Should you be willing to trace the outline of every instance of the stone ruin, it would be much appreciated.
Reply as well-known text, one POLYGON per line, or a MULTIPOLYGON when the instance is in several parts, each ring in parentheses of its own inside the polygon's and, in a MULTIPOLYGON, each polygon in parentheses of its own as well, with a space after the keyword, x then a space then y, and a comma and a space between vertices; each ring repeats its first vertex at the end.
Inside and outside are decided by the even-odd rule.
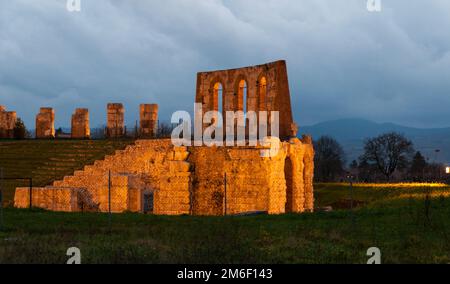
POLYGON ((89 114, 89 110, 85 108, 77 108, 75 112, 72 116, 71 138, 75 139, 86 139, 90 138, 89 114))
POLYGON ((141 104, 140 107, 140 125, 139 129, 140 137, 145 138, 153 137, 157 134, 158 122, 158 105, 156 104, 141 104))
MULTIPOLYGON (((268 148, 264 145, 239 147, 235 146, 174 146, 170 139, 137 140, 125 149, 85 167, 46 187, 32 189, 32 204, 50 210, 71 212, 86 211, 107 212, 110 207, 112 212, 135 212, 170 215, 215 215, 238 214, 253 212, 265 212, 272 214, 312 212, 314 208, 313 179, 314 165, 314 151, 311 137, 305 136, 300 139, 295 137, 297 128, 292 118, 286 69, 284 60, 272 63, 251 67, 220 71, 198 73, 196 102, 202 102, 206 109, 218 109, 218 90, 223 89, 223 109, 234 109, 276 110, 280 111, 280 129, 281 141, 276 142, 279 150, 275 156, 260 155, 268 148)), ((154 108, 141 106, 141 128, 153 129, 157 119, 154 108)), ((15 207, 26 208, 30 201, 29 188, 16 188, 15 207)))
POLYGON ((15 111, 6 111, 6 107, 0 105, 0 138, 14 138, 14 130, 17 119, 17 116, 15 111))
POLYGON ((54 127, 55 119, 55 113, 53 109, 54 108, 45 107, 41 108, 40 107, 40 112, 36 117, 36 138, 41 139, 55 138, 55 125, 54 127))
MULTIPOLYGON (((297 127, 293 121, 291 108, 290 95, 286 64, 286 61, 277 61, 271 63, 249 67, 219 71, 201 72, 197 74, 197 82, 195 103, 201 103, 203 112, 212 111, 220 111, 225 119, 225 111, 242 111, 245 113, 252 111, 258 112, 263 111, 267 111, 269 116, 271 111, 279 111, 279 135, 280 139, 287 139, 291 137, 295 137, 297 133, 297 127), (220 96, 222 97, 222 105, 218 105, 220 96)), ((270 129, 271 119, 267 116, 267 125, 270 136, 270 129)))
POLYGON ((107 106, 107 120, 106 133, 106 137, 111 138, 119 138, 124 136, 125 134, 124 113, 125 111, 122 103, 109 103, 107 106))
MULTIPOLYGON (((126 134, 124 119, 124 108, 122 103, 109 103, 107 106, 107 124, 105 134, 106 138, 117 138, 124 137, 126 134)), ((139 132, 141 138, 152 138, 157 134, 158 120, 158 104, 140 104, 140 125, 139 132)), ((46 139, 55 138, 55 113, 52 107, 41 107, 39 113, 36 117, 36 130, 35 137, 38 139, 46 139)), ((72 131, 69 138, 76 139, 90 139, 90 127, 89 110, 85 108, 77 108, 72 115, 71 126, 72 131)), ((0 139, 9 139, 14 138, 14 129, 17 119, 16 111, 6 111, 6 107, 0 105, 0 139)))

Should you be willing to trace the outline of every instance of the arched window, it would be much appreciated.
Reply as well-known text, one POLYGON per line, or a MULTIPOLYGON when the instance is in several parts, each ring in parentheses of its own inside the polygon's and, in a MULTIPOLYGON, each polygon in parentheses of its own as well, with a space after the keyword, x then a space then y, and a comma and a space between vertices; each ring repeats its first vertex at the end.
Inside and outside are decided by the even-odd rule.
POLYGON ((258 92, 259 110, 262 111, 266 110, 267 89, 267 81, 266 77, 263 76, 259 79, 257 89, 258 92))
POLYGON ((221 113, 222 113, 223 109, 223 88, 221 83, 220 82, 216 82, 214 85, 213 90, 213 99, 214 103, 213 110, 217 111, 221 113))
POLYGON ((241 80, 239 81, 238 90, 238 97, 237 110, 243 111, 245 114, 247 111, 247 94, 248 90, 246 81, 245 80, 241 80))
POLYGON ((248 135, 246 114, 248 110, 248 104, 247 106, 248 96, 248 90, 247 83, 245 79, 241 79, 238 81, 237 88, 237 96, 235 106, 235 111, 241 111, 243 112, 243 116, 236 118, 235 123, 235 138, 238 139, 238 133, 243 133, 244 137, 241 137, 244 139, 244 143, 245 143, 245 139, 248 135))

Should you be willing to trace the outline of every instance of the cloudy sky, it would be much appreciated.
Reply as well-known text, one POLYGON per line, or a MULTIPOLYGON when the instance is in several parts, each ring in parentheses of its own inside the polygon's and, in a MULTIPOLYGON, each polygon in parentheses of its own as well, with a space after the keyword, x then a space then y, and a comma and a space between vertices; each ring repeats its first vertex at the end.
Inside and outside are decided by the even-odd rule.
POLYGON ((283 59, 287 60, 294 114, 299 126, 329 120, 360 117, 380 122, 391 122, 420 127, 441 127, 450 125, 450 0, 382 0, 382 12, 367 12, 366 0, 168 0, 161 1, 151 0, 81 0, 81 12, 70 13, 66 9, 66 0, 0 0, 0 104, 18 112, 29 128, 34 128, 34 117, 42 105, 56 108, 56 126, 70 126, 70 115, 76 107, 88 107, 91 112, 91 126, 99 126, 106 122, 106 102, 121 102, 125 103, 127 124, 131 124, 138 118, 138 103, 159 103, 161 120, 168 120, 174 110, 192 110, 195 91, 196 72, 253 65, 283 59))

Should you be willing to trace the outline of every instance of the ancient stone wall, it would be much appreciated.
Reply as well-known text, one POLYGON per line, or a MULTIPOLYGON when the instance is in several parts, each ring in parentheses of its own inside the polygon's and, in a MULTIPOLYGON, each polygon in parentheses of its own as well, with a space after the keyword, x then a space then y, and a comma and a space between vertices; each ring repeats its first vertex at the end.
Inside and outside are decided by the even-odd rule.
POLYGON ((90 138, 89 112, 89 110, 84 108, 77 108, 72 116, 72 123, 71 121, 72 128, 71 133, 71 137, 75 139, 85 139, 90 138))
POLYGON ((125 111, 122 103, 109 103, 107 106, 107 119, 106 136, 110 138, 116 138, 123 137, 125 134, 124 113, 125 111))
MULTIPOLYGON (((271 214, 311 212, 314 208, 313 182, 314 152, 311 137, 295 138, 297 129, 292 118, 286 63, 281 61, 250 67, 220 71, 198 73, 196 102, 203 104, 203 113, 211 110, 234 111, 280 111, 280 140, 268 138, 267 142, 254 147, 175 147, 170 139, 138 140, 127 148, 85 167, 81 170, 33 193, 33 205, 47 209, 61 211, 80 211, 84 210, 122 212, 127 211, 169 215, 191 214, 196 215, 213 215, 236 214, 255 211, 263 211, 271 214), (219 108, 219 96, 222 92, 223 102, 219 108)), ((141 104, 140 109, 140 122, 139 133, 141 137, 153 137, 157 134, 158 116, 158 104, 141 104)), ((118 137, 124 134, 123 109, 122 104, 109 104, 107 131, 108 137, 118 137)), ((42 108, 36 120, 36 137, 45 138, 54 137, 54 111, 49 108, 42 108)), ((85 138, 89 128, 88 110, 77 110, 73 117, 72 132, 78 138, 85 138)), ((14 205, 27 208, 29 201, 26 188, 17 188, 14 205)))
MULTIPOLYGON (((261 157, 261 147, 190 147, 191 156, 188 161, 195 167, 193 185, 193 215, 211 215, 234 214, 255 211, 264 211, 270 214, 278 214, 288 212, 294 212, 299 213, 307 210, 305 204, 306 200, 312 201, 312 186, 312 182, 303 170, 304 163, 308 163, 305 153, 313 154, 312 144, 303 144, 299 139, 288 142, 284 142, 277 155, 273 157, 261 157), (305 184, 305 181, 311 182, 311 185, 305 184)), ((312 205, 308 203, 308 209, 312 209, 312 205)))
MULTIPOLYGON (((204 113, 211 110, 221 111, 224 115, 226 111, 242 111, 246 112, 251 111, 279 111, 279 135, 282 140, 286 140, 296 135, 297 128, 293 120, 291 108, 289 87, 286 63, 285 61, 277 61, 271 63, 249 67, 226 70, 197 73, 196 103, 202 103, 204 113), (222 92, 222 105, 219 107, 219 97, 222 92)), ((268 117, 268 128, 270 136, 270 117, 268 117)))
POLYGON ((39 113, 36 117, 36 138, 54 138, 55 136, 55 126, 54 128, 55 114, 53 108, 41 108, 39 113))
MULTIPOLYGON (((47 210, 69 212, 74 212, 79 211, 77 206, 78 202, 78 198, 77 189, 73 188, 42 188, 34 187, 32 191, 32 203, 33 207, 46 209, 47 210)), ((16 208, 29 208, 30 202, 30 191, 29 187, 24 187, 22 188, 17 188, 16 190, 14 199, 16 208)))
POLYGON ((140 136, 144 138, 154 137, 157 133, 156 133, 158 125, 158 105, 156 104, 141 104, 140 107, 140 129, 139 127, 140 136))
POLYGON ((14 130, 17 118, 16 112, 12 111, 6 111, 6 107, 2 106, 0 106, 0 138, 14 138, 14 130))
MULTIPOLYGON (((61 181, 56 181, 47 190, 61 189, 84 190, 84 195, 78 194, 76 198, 78 206, 65 204, 53 204, 56 200, 61 203, 69 203, 67 191, 56 191, 47 197, 46 188, 40 189, 33 199, 33 204, 46 209, 65 211, 81 211, 80 202, 89 208, 104 212, 109 211, 109 188, 111 188, 111 212, 144 212, 145 196, 149 194, 153 197, 153 214, 176 215, 188 214, 199 215, 213 215, 234 214, 255 211, 263 211, 273 214, 292 212, 298 213, 313 210, 313 193, 312 189, 313 159, 314 151, 310 140, 306 138, 302 140, 296 138, 281 144, 278 154, 273 157, 261 156, 262 147, 174 147, 169 140, 138 140, 136 143, 88 166, 61 181)), ((16 190, 16 207, 27 207, 29 201, 26 188, 16 190)))

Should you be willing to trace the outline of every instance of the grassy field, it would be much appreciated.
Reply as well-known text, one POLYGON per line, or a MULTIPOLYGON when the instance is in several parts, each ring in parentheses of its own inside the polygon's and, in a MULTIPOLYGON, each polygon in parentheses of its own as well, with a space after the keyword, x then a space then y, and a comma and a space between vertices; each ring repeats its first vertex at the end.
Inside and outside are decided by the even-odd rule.
MULTIPOLYGON (((70 175, 76 170, 82 169, 86 164, 93 164, 95 160, 101 159, 106 155, 114 153, 116 150, 123 149, 129 144, 133 142, 132 140, 23 140, 19 141, 11 140, 0 140, 0 169, 3 169, 3 176, 7 178, 33 178, 33 186, 42 186, 49 185, 52 181, 62 179, 65 175, 70 175)), ((29 186, 29 181, 13 180, 4 180, 4 202, 9 206, 13 201, 15 187, 29 186)))
POLYGON ((67 248, 75 246, 81 249, 83 263, 298 263, 365 263, 367 249, 374 246, 381 249, 383 263, 450 263, 450 186, 423 187, 419 186, 372 185, 368 186, 356 185, 351 193, 348 186, 341 184, 316 184, 315 189, 317 207, 330 206, 341 209, 328 212, 294 215, 231 217, 156 216, 133 214, 108 215, 91 213, 72 214, 10 209, 4 210, 4 226, 0 234, 0 263, 65 263, 67 259, 66 252, 67 248), (355 200, 353 210, 348 209, 351 196, 355 200))

